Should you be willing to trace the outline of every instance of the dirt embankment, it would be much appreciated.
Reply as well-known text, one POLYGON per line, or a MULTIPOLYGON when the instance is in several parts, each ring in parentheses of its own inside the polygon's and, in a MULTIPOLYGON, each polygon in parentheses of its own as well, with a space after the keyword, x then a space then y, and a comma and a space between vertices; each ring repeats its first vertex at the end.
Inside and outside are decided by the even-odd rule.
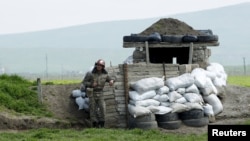
MULTIPOLYGON (((86 128, 90 127, 90 124, 88 114, 82 110, 78 110, 78 107, 75 102, 74 98, 71 97, 71 91, 79 87, 78 83, 73 85, 58 85, 44 86, 42 87, 43 97, 43 103, 47 105, 49 110, 54 113, 55 119, 45 118, 37 118, 25 116, 14 116, 10 114, 6 113, 0 113, 0 124, 1 130, 13 129, 17 130, 22 129, 38 128, 42 127, 57 128, 86 128)), ((250 119, 250 88, 229 85, 226 88, 226 95, 223 104, 223 112, 216 116, 216 122, 209 124, 239 124, 243 123, 246 119, 250 119)), ((167 130, 159 129, 165 132, 182 133, 191 133, 198 134, 207 132, 207 126, 201 127, 189 127, 182 125, 179 129, 171 130, 167 130)))

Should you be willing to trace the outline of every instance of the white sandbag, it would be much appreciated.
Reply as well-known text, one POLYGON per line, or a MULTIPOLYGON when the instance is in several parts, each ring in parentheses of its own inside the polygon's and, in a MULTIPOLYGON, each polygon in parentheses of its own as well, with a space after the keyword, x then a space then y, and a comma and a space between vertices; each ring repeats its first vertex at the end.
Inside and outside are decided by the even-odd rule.
POLYGON ((218 92, 216 88, 210 78, 207 77, 206 80, 205 86, 202 88, 200 88, 200 92, 204 95, 207 96, 205 95, 213 94, 211 93, 217 94, 218 92))
POLYGON ((185 88, 178 88, 176 91, 180 94, 182 95, 185 94, 185 88))
POLYGON ((149 77, 151 78, 147 78, 141 79, 139 80, 134 83, 135 82, 130 83, 130 87, 136 91, 141 94, 142 93, 147 92, 145 91, 156 90, 164 86, 164 80, 162 78, 154 77, 149 77))
POLYGON ((156 94, 155 90, 151 90, 147 91, 141 94, 140 97, 141 95, 141 100, 144 100, 153 98, 156 94))
POLYGON ((170 93, 169 92, 169 88, 166 86, 164 86, 156 90, 156 93, 161 95, 164 94, 170 93))
POLYGON ((129 95, 130 99, 132 99, 136 101, 141 100, 149 99, 153 98, 156 94, 155 90, 149 90, 151 91, 147 91, 141 94, 140 94, 136 91, 129 91, 129 95))
POLYGON ((183 97, 177 99, 173 102, 178 103, 182 103, 182 104, 187 102, 187 100, 183 97))
POLYGON ((130 99, 129 100, 129 104, 134 105, 135 107, 135 102, 137 101, 130 99))
POLYGON ((172 111, 172 108, 163 106, 157 106, 157 109, 160 110, 154 113, 155 114, 160 114, 158 115, 166 114, 172 111))
POLYGON ((149 110, 153 113, 159 112, 159 110, 158 106, 155 106, 151 105, 145 108, 149 109, 149 110))
POLYGON ((214 85, 218 87, 222 87, 227 85, 227 81, 226 78, 219 78, 217 77, 212 81, 214 85))
POLYGON ((202 96, 200 94, 192 93, 186 93, 182 96, 186 98, 185 99, 189 102, 196 103, 200 103, 204 102, 202 96))
POLYGON ((161 106, 169 107, 171 104, 171 102, 161 102, 160 105, 161 106))
POLYGON ((86 104, 89 104, 89 98, 87 97, 85 97, 84 100, 86 104))
POLYGON ((169 98, 167 94, 164 94, 160 96, 160 102, 164 102, 169 101, 169 98))
POLYGON ((207 103, 204 105, 203 104, 204 113, 205 115, 210 116, 214 116, 214 113, 212 105, 211 105, 207 103))
POLYGON ((170 108, 174 109, 170 112, 175 113, 180 113, 188 110, 188 108, 185 104, 177 103, 172 103, 170 106, 170 108))
POLYGON ((81 97, 79 96, 85 97, 86 93, 85 95, 85 92, 83 92, 79 89, 72 90, 72 94, 71 92, 72 97, 76 98, 77 97, 81 97))
POLYGON ((86 104, 84 99, 81 97, 77 97, 75 100, 75 101, 78 106, 78 110, 84 109, 88 109, 89 108, 88 104, 86 104))
POLYGON ((214 63, 209 63, 209 64, 206 69, 208 71, 214 72, 216 75, 216 77, 220 77, 218 78, 223 77, 220 75, 225 74, 226 74, 226 73, 223 66, 221 64, 213 62, 214 63))
POLYGON ((161 94, 163 95, 158 94, 156 95, 152 98, 160 102, 165 102, 169 100, 169 98, 167 94, 161 94))
POLYGON ((140 106, 147 107, 151 105, 155 106, 159 106, 160 104, 160 102, 156 100, 152 99, 144 99, 146 100, 135 101, 135 106, 140 106))
POLYGON ((185 73, 181 75, 176 77, 170 78, 165 81, 166 85, 167 86, 168 86, 171 91, 177 90, 179 88, 185 88, 191 86, 193 83, 194 85, 194 80, 193 75, 192 77, 190 73, 185 73))
POLYGON ((208 115, 209 121, 210 122, 215 122, 215 117, 214 113, 213 108, 210 104, 206 103, 203 107, 204 111, 204 113, 207 117, 208 115))
POLYGON ((160 101, 160 95, 158 94, 154 96, 153 99, 159 101, 160 101))
POLYGON ((190 86, 185 89, 185 93, 195 93, 199 94, 200 93, 198 87, 194 84, 190 86))
POLYGON ((151 112, 148 108, 140 106, 136 106, 129 104, 128 105, 128 110, 131 115, 135 118, 141 116, 147 115, 151 113, 151 112))
POLYGON ((135 101, 140 100, 142 100, 140 94, 136 91, 129 91, 129 98, 135 101))
POLYGON ((193 109, 197 109, 204 110, 202 105, 199 103, 185 102, 187 103, 183 103, 188 107, 188 111, 193 109))
POLYGON ((214 84, 214 85, 219 87, 226 86, 227 79, 227 75, 225 71, 223 66, 221 64, 217 63, 210 63, 208 67, 207 65, 207 71, 215 73, 216 77, 215 79, 212 79, 212 81, 214 84))
POLYGON ((170 102, 174 102, 176 100, 182 97, 182 95, 175 91, 171 91, 173 92, 168 93, 169 100, 170 102))
POLYGON ((216 72, 212 71, 208 71, 206 70, 205 72, 206 76, 212 80, 213 81, 216 77, 216 72))
POLYGON ((203 96, 204 101, 209 104, 213 107, 214 115, 216 115, 222 112, 223 110, 223 106, 219 98, 214 94, 211 94, 207 96, 203 96))
POLYGON ((206 78, 207 78, 205 70, 202 68, 194 68, 196 69, 192 70, 191 74, 194 78, 194 83, 198 88, 202 88, 205 87, 206 82, 206 78))
POLYGON ((125 65, 126 64, 133 64, 133 55, 131 55, 127 57, 126 60, 123 61, 125 65))

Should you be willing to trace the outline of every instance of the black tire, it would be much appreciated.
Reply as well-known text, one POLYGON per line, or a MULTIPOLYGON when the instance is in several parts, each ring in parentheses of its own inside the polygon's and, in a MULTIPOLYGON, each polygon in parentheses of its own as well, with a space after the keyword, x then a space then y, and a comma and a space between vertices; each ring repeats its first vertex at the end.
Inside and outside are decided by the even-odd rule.
POLYGON ((213 34, 212 30, 208 29, 209 30, 196 30, 199 32, 203 35, 213 35, 213 34))
POLYGON ((197 42, 198 40, 197 36, 191 35, 185 35, 184 37, 183 35, 182 41, 188 43, 193 42, 197 42))
POLYGON ((156 121, 155 115, 152 113, 151 114, 137 117, 135 119, 136 122, 145 122, 156 121))
POLYGON ((198 38, 198 42, 211 42, 218 41, 218 36, 216 35, 200 35, 196 38, 198 38))
POLYGON ((158 32, 156 32, 151 34, 150 34, 148 38, 148 41, 151 42, 161 42, 162 41, 161 36, 158 32))
POLYGON ((162 38, 162 42, 176 43, 181 43, 182 41, 183 36, 181 35, 173 35, 175 36, 171 35, 165 35, 161 36, 162 38))
POLYGON ((162 38, 162 42, 167 42, 171 43, 171 36, 169 35, 162 35, 161 38, 162 38))
POLYGON ((171 39, 171 43, 181 43, 182 41, 183 36, 181 35, 174 35, 176 36, 172 36, 171 39))
POLYGON ((136 122, 134 117, 130 116, 128 118, 128 127, 129 129, 133 129, 136 128, 136 122))
POLYGON ((205 117, 197 119, 193 119, 183 120, 181 121, 187 126, 196 127, 200 127, 205 126, 209 124, 209 120, 207 116, 205 116, 205 117))
POLYGON ((179 120, 179 118, 178 113, 171 113, 170 111, 170 113, 159 115, 161 114, 156 114, 155 117, 157 122, 163 122, 174 121, 179 120))
POLYGON ((179 113, 179 117, 181 120, 196 119, 203 118, 204 116, 204 111, 200 109, 191 109, 191 110, 179 113))
POLYGON ((148 40, 148 36, 138 35, 133 35, 129 36, 123 36, 123 41, 126 42, 144 42, 148 40))
POLYGON ((158 122, 158 127, 165 129, 171 129, 171 130, 180 128, 182 124, 182 121, 181 120, 177 120, 175 121, 162 122, 158 122))

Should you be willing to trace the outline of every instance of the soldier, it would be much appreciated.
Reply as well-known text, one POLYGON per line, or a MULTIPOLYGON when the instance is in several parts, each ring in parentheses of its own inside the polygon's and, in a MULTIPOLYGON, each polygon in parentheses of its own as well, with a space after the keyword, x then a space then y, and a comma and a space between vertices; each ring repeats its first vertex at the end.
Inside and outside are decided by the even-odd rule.
POLYGON ((84 86, 85 84, 87 96, 89 97, 90 118, 92 123, 92 127, 99 127, 103 128, 105 124, 105 113, 106 109, 105 104, 103 93, 103 89, 106 82, 109 82, 109 85, 112 86, 115 80, 109 76, 107 71, 105 69, 105 61, 101 59, 99 59, 95 64, 95 65, 91 73, 87 73, 82 83, 83 83, 84 86))

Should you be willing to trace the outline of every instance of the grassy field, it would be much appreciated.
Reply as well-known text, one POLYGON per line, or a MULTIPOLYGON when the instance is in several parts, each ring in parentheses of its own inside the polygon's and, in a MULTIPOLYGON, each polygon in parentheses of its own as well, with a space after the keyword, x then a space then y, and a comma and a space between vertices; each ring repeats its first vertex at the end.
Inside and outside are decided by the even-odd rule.
POLYGON ((0 133, 0 140, 3 141, 39 141, 37 140, 46 141, 167 141, 206 141, 207 139, 207 134, 200 135, 186 134, 187 135, 173 134, 160 132, 159 130, 149 130, 135 129, 131 130, 119 129, 103 129, 87 128, 89 129, 77 130, 67 129, 61 130, 63 129, 41 129, 31 130, 14 133, 12 132, 13 133, 8 132, 0 133))
POLYGON ((227 80, 228 84, 242 86, 246 87, 250 87, 250 76, 229 76, 227 80))
MULTIPOLYGON (((144 141, 148 140, 150 141, 154 140, 161 141, 207 141, 207 134, 203 134, 199 135, 190 134, 186 135, 166 133, 162 132, 159 130, 152 130, 132 129, 128 130, 124 129, 97 129, 93 128, 79 129, 42 129, 27 130, 23 131, 0 131, 0 141, 39 141, 37 140, 46 141, 106 141, 144 141)), ((0 111, 4 110, 4 108, 9 109, 15 112, 20 113, 33 115, 44 116, 50 116, 50 113, 46 111, 42 105, 37 104, 36 92, 28 87, 35 85, 35 82, 31 82, 20 77, 15 75, 14 76, 0 75, 0 111), (28 94, 23 96, 23 93, 28 94)), ((228 76, 228 84, 235 85, 250 87, 250 76, 228 76)), ((66 84, 79 83, 79 80, 54 80, 52 81, 45 81, 41 83, 46 84, 52 84, 57 85, 66 84)), ((250 123, 249 121, 246 121, 246 125, 250 123)))

